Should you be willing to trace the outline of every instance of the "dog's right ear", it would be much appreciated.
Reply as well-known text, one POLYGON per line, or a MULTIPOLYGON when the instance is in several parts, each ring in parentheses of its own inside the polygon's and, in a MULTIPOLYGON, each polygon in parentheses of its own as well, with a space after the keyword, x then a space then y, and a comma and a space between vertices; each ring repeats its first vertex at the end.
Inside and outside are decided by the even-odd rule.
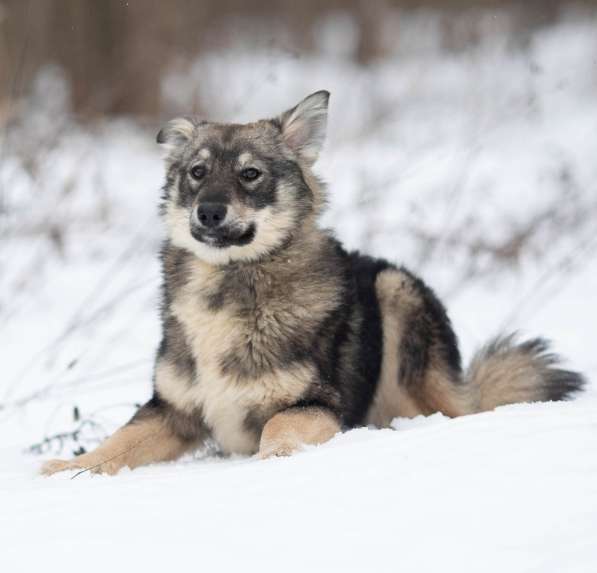
POLYGON ((194 133, 195 125, 190 119, 181 117, 172 120, 164 127, 159 132, 156 139, 157 143, 163 146, 167 151, 171 151, 184 145, 190 141, 194 133))

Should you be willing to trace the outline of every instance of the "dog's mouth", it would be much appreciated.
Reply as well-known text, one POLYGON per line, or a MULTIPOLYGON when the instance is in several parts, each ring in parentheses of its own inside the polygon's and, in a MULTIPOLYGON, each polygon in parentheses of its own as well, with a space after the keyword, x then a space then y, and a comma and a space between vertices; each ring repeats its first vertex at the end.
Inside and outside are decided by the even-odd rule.
POLYGON ((245 229, 226 225, 225 226, 212 229, 208 229, 191 224, 191 235, 198 241, 216 248, 226 248, 232 246, 243 246, 252 242, 256 233, 256 225, 252 222, 245 229))

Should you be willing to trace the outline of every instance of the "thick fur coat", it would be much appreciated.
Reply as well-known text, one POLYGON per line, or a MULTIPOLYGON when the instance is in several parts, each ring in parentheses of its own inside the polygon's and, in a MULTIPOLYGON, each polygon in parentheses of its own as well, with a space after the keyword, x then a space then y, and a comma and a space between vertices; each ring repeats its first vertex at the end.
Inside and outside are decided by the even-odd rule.
POLYGON ((77 468, 113 473, 121 468, 174 459, 212 439, 224 453, 287 455, 304 445, 325 442, 339 431, 367 424, 385 428, 395 417, 442 412, 449 416, 471 414, 514 402, 565 399, 583 386, 581 375, 558 367, 558 361, 541 338, 520 343, 511 335, 491 342, 479 353, 463 373, 456 337, 444 308, 431 289, 406 269, 356 253, 347 253, 331 233, 318 227, 317 219, 325 203, 324 187, 311 171, 325 137, 329 93, 319 91, 278 117, 246 125, 218 124, 187 118, 174 119, 157 136, 166 151, 166 173, 162 209, 168 235, 162 250, 163 275, 162 340, 156 357, 153 398, 139 410, 133 419, 96 450, 69 461, 53 460, 44 465, 44 473, 77 468))

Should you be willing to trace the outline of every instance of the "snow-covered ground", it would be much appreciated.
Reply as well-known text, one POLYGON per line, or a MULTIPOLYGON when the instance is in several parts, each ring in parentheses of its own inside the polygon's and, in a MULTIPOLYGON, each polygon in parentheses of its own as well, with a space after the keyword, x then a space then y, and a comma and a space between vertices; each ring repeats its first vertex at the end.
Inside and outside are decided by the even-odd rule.
POLYGON ((396 423, 399 431, 358 429, 324 445, 291 458, 260 461, 254 459, 196 460, 123 472, 116 477, 81 477, 71 481, 66 475, 37 478, 33 461, 4 453, 0 462, 3 495, 2 536, 4 570, 30 572, 43 563, 44 570, 69 571, 141 570, 276 571, 397 571, 594 572, 596 563, 597 461, 597 420, 595 401, 505 407, 496 412, 450 420, 439 416, 396 423))
MULTIPOLYGON (((150 394, 151 360, 160 336, 157 312, 159 269, 156 258, 161 235, 156 208, 163 173, 154 132, 124 120, 83 128, 68 117, 68 94, 57 71, 47 70, 23 110, 28 118, 8 130, 0 159, 0 358, 0 539, 3 571, 139 569, 156 571, 181 565, 209 570, 322 571, 597 572, 597 386, 593 383, 575 402, 508 406, 489 413, 452 420, 439 416, 394 422, 397 431, 356 430, 287 460, 222 459, 210 454, 110 477, 57 475, 46 479, 35 474, 42 459, 92 445, 125 421, 150 394)), ((592 329, 597 308, 597 21, 570 20, 535 33, 527 47, 512 47, 496 33, 466 52, 448 55, 430 46, 359 68, 337 52, 300 60, 280 53, 213 53, 166 78, 163 96, 191 109, 198 100, 214 119, 240 121, 280 112, 311 92, 324 87, 332 92, 329 142, 318 169, 330 185, 330 210, 323 220, 350 246, 405 263, 424 277, 446 301, 466 358, 487 338, 504 329, 549 336, 571 366, 597 380, 597 357, 592 329)))

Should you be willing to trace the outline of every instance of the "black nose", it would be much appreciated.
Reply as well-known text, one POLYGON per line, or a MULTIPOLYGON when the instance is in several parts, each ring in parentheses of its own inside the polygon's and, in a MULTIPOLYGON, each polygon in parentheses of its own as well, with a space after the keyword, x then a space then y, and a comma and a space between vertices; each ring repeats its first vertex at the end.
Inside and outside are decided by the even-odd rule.
POLYGON ((219 203, 206 202, 199 205, 197 209, 197 216, 199 221, 202 226, 209 228, 217 227, 222 224, 226 216, 227 209, 226 205, 219 203))

